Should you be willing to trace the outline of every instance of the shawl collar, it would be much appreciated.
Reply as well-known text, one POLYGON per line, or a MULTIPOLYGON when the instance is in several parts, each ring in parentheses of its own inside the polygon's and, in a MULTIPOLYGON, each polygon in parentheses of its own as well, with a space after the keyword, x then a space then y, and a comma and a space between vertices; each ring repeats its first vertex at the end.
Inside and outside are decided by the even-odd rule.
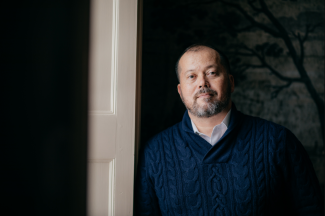
POLYGON ((233 145, 234 141, 236 138, 238 133, 238 129, 239 129, 244 117, 244 115, 236 109, 235 103, 232 103, 232 110, 230 118, 229 126, 224 134, 217 143, 213 146, 201 137, 195 134, 192 127, 190 118, 187 110, 185 111, 181 125, 182 129, 182 134, 189 146, 200 161, 207 164, 214 163, 223 163, 227 162, 230 158, 233 145))

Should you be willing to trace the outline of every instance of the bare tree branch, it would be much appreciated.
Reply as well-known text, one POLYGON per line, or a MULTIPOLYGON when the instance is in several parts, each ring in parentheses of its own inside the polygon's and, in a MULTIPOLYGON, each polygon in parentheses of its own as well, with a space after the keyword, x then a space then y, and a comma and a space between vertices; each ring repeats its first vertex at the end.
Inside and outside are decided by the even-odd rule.
POLYGON ((297 34, 292 31, 293 36, 298 39, 299 44, 300 48, 300 58, 299 58, 301 62, 301 64, 303 64, 304 58, 304 42, 302 38, 301 37, 300 33, 298 32, 297 34))
POLYGON ((237 32, 241 32, 246 31, 254 27, 254 25, 250 25, 239 29, 232 28, 237 32))
POLYGON ((313 32, 317 27, 321 26, 321 23, 316 23, 318 24, 312 25, 312 26, 307 24, 306 27, 306 31, 304 37, 302 38, 299 32, 297 34, 292 31, 293 36, 298 39, 300 48, 300 57, 299 59, 301 62, 302 65, 304 61, 304 42, 307 40, 309 33, 313 32))
POLYGON ((302 65, 304 62, 304 42, 300 35, 300 33, 298 33, 297 37, 299 42, 300 48, 300 59, 302 65))
POLYGON ((261 8, 257 8, 253 3, 257 1, 255 0, 248 0, 248 3, 252 9, 258 13, 262 12, 262 9, 261 8))
MULTIPOLYGON (((268 68, 272 74, 273 74, 280 79, 287 82, 302 82, 304 81, 300 78, 292 78, 283 76, 281 73, 276 70, 266 62, 265 57, 261 55, 254 50, 249 48, 246 46, 241 46, 241 48, 246 50, 250 52, 251 54, 255 56, 260 60, 261 64, 262 65, 252 65, 252 67, 260 67, 262 66, 268 68)), ((237 54, 239 53, 234 52, 237 54)))
POLYGON ((271 87, 276 89, 271 93, 271 99, 272 99, 276 98, 281 91, 285 88, 291 87, 289 86, 293 83, 289 81, 288 83, 287 81, 287 84, 280 86, 273 86, 271 87))
POLYGON ((302 42, 305 42, 307 40, 308 36, 309 33, 314 32, 314 31, 317 27, 321 27, 322 25, 321 21, 320 23, 318 23, 312 26, 308 25, 306 25, 306 31, 304 36, 302 40, 302 42))
POLYGON ((306 27, 306 31, 304 36, 302 40, 304 42, 307 40, 308 36, 308 35, 310 31, 309 28, 310 30, 310 25, 307 24, 306 27))
POLYGON ((227 2, 223 0, 219 0, 224 4, 230 6, 236 9, 253 25, 265 31, 275 37, 281 37, 281 36, 280 32, 278 32, 270 28, 263 24, 258 22, 245 11, 240 5, 232 3, 227 2))
POLYGON ((274 26, 278 31, 285 43, 288 48, 290 54, 293 60, 296 67, 297 67, 299 74, 300 72, 301 77, 303 77, 307 76, 307 75, 303 66, 300 61, 300 60, 297 55, 297 53, 290 39, 286 30, 282 25, 275 17, 270 11, 267 6, 264 0, 259 0, 260 4, 265 15, 267 16, 274 26))
MULTIPOLYGON (((302 62, 298 56, 295 48, 286 30, 270 11, 267 6, 264 0, 259 0, 260 5, 263 12, 268 18, 277 30, 277 31, 271 30, 277 34, 275 35, 272 36, 278 37, 282 38, 286 45, 288 49, 294 64, 296 67, 301 77, 293 79, 298 82, 303 82, 315 103, 317 107, 318 112, 320 119, 323 137, 324 137, 324 102, 319 95, 316 90, 312 83, 302 62)), ((288 82, 293 80, 283 76, 276 71, 265 62, 263 58, 259 54, 258 57, 262 63, 266 65, 267 68, 274 74, 281 79, 288 82)), ((307 32, 314 31, 316 27, 321 24, 319 24, 311 28, 309 27, 307 32)), ((305 34, 305 37, 301 39, 303 43, 306 39, 307 41, 308 34, 305 34)), ((258 25, 255 26, 259 27, 272 35, 269 31, 263 28, 258 25)), ((252 21, 249 16, 244 16, 250 21, 252 21)), ((229 7, 234 4, 228 3, 229 7)), ((220 1, 224 3, 224 1, 220 0, 220 1)), ((240 12, 240 8, 236 8, 239 10, 240 12)), ((245 15, 245 12, 242 14, 245 15)), ((299 56, 304 56, 304 54, 302 55, 299 56)))

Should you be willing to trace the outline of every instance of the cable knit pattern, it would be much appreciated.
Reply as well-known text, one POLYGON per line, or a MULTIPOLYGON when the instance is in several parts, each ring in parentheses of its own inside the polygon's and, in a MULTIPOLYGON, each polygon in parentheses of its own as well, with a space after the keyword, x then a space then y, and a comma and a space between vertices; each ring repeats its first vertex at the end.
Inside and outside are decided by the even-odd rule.
POLYGON ((264 160, 264 147, 265 139, 267 139, 268 138, 263 135, 264 131, 267 131, 266 126, 261 119, 257 119, 256 124, 256 130, 255 147, 254 151, 255 157, 255 169, 256 173, 257 191, 259 197, 257 205, 258 205, 257 214, 258 215, 263 216, 263 214, 265 203, 265 197, 266 195, 265 190, 266 186, 265 177, 264 171, 265 173, 264 160))
MULTIPOLYGON (((169 191, 170 199, 170 203, 172 207, 175 216, 176 215, 182 215, 182 210, 180 205, 180 201, 177 195, 176 179, 177 177, 176 169, 176 165, 174 160, 172 151, 175 151, 175 149, 172 149, 172 145, 164 145, 165 159, 166 157, 167 172, 169 191)), ((164 138, 163 136, 164 142, 164 143, 168 143, 172 141, 167 139, 168 138, 166 135, 164 138)))
MULTIPOLYGON (((143 200, 143 202, 137 203, 142 209, 142 215, 151 215, 153 210, 155 207, 153 203, 154 198, 152 197, 150 197, 149 188, 147 187, 149 183, 148 182, 146 179, 145 177, 141 178, 141 184, 139 184, 138 190, 141 192, 138 194, 139 198, 139 200, 143 200)), ((143 169, 142 168, 141 173, 145 173, 145 169, 143 169)))
POLYGON ((150 161, 152 161, 151 168, 150 172, 154 179, 155 190, 161 192, 156 194, 159 201, 160 210, 164 215, 168 215, 167 213, 168 209, 166 205, 166 200, 164 186, 165 186, 164 181, 163 168, 161 158, 161 149, 162 145, 159 140, 158 143, 160 144, 156 145, 149 146, 150 149, 149 154, 150 161))
POLYGON ((249 151, 252 133, 252 125, 249 123, 245 129, 245 133, 242 134, 242 136, 238 136, 237 143, 234 149, 234 155, 235 155, 234 159, 235 163, 233 167, 233 174, 235 178, 234 187, 235 185, 235 200, 237 204, 236 207, 236 211, 237 215, 251 215, 251 195, 252 197, 251 190, 251 183, 249 177, 248 160, 249 162, 249 151))
POLYGON ((187 206, 189 210, 188 215, 192 215, 203 216, 202 204, 202 200, 200 192, 199 175, 198 168, 195 160, 188 146, 186 146, 184 142, 180 142, 177 146, 179 158, 180 159, 181 167, 183 171, 184 189, 184 193, 186 197, 186 200, 187 206))
POLYGON ((210 213, 210 215, 218 215, 225 216, 230 215, 229 209, 228 208, 226 204, 227 183, 226 179, 222 176, 222 166, 219 164, 215 166, 213 165, 209 165, 209 172, 210 176, 208 180, 208 189, 207 187, 210 197, 211 195, 214 201, 215 201, 210 213))
POLYGON ((148 142, 141 151, 135 188, 135 215, 175 215, 192 216, 263 215, 285 216, 290 215, 323 215, 323 202, 318 181, 308 156, 302 145, 292 133, 283 127, 268 121, 245 115, 236 110, 234 103, 233 105, 228 129, 221 139, 213 147, 202 138, 194 133, 187 111, 184 115, 183 121, 157 135, 148 142))
POLYGON ((270 135, 269 138, 269 151, 268 149, 269 155, 269 162, 270 168, 269 172, 270 176, 270 183, 271 191, 270 191, 275 197, 276 191, 277 191, 279 186, 279 182, 283 183, 279 181, 280 177, 280 173, 277 170, 277 166, 279 166, 281 162, 281 159, 283 151, 285 139, 285 132, 283 127, 271 123, 269 126, 270 135))

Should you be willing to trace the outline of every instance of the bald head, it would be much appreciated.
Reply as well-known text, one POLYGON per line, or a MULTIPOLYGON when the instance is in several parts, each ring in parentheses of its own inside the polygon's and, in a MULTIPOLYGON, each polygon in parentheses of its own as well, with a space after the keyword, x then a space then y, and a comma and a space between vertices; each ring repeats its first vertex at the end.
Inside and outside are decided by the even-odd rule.
POLYGON ((210 46, 199 44, 194 44, 185 49, 184 51, 178 60, 175 68, 178 81, 180 81, 180 77, 181 69, 180 62, 182 58, 186 53, 193 52, 198 52, 204 50, 208 50, 214 53, 215 59, 216 57, 216 62, 221 64, 227 73, 230 74, 230 67, 229 62, 226 56, 221 52, 214 48, 210 46))

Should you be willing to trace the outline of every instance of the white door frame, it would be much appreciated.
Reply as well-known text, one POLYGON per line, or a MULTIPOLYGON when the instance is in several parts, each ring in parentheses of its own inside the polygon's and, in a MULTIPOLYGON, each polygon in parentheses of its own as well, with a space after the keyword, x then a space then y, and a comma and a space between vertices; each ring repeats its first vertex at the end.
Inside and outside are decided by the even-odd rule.
POLYGON ((136 57, 142 54, 137 49, 138 40, 137 35, 138 0, 91 0, 90 39, 89 102, 89 116, 88 193, 88 215, 92 216, 103 215, 133 215, 133 193, 135 150, 135 118, 139 119, 139 98, 136 105, 136 95, 141 96, 137 92, 136 86, 141 68, 140 60, 136 57))

